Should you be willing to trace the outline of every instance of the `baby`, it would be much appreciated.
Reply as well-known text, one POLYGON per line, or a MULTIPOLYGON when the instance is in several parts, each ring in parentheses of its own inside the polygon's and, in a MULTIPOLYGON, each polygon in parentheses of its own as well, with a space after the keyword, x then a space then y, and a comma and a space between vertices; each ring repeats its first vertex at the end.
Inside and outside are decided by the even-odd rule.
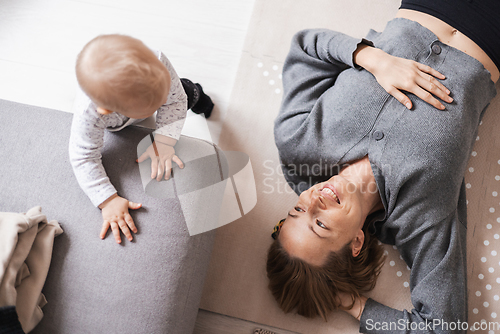
POLYGON ((100 235, 102 240, 110 227, 117 243, 121 243, 120 230, 131 242, 132 238, 131 232, 136 233, 137 229, 128 210, 141 208, 141 204, 132 202, 119 196, 107 176, 101 161, 101 150, 103 146, 104 130, 116 131, 151 116, 157 111, 154 142, 137 161, 142 162, 150 157, 152 170, 151 177, 160 181, 163 177, 168 180, 171 173, 172 160, 182 169, 184 164, 175 154, 174 146, 179 138, 186 115, 187 108, 210 117, 213 106, 211 99, 203 91, 201 86, 186 79, 180 79, 164 54, 160 52, 154 53, 140 41, 132 37, 121 35, 101 35, 92 40, 86 45, 78 56, 76 66, 76 76, 81 89, 79 100, 74 111, 69 147, 70 161, 79 184, 95 206, 102 210, 103 223, 100 235))

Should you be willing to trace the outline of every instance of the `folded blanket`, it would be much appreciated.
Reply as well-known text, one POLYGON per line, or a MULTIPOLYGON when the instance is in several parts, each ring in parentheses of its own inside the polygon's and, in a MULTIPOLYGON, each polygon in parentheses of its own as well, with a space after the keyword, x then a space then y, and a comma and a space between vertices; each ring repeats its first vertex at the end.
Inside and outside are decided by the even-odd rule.
POLYGON ((0 213, 0 307, 14 306, 24 332, 29 332, 36 326, 43 316, 41 308, 46 304, 45 298, 41 292, 46 279, 51 259, 54 237, 62 233, 62 229, 56 221, 48 222, 46 216, 41 213, 41 208, 38 206, 31 209, 26 213, 0 213))

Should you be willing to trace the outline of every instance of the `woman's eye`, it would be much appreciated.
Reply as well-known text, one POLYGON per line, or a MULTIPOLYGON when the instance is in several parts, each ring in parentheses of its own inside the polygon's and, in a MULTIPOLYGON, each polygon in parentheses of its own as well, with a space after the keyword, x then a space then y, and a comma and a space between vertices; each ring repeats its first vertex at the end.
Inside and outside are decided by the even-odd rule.
POLYGON ((328 229, 327 228, 323 223, 318 220, 317 223, 318 226, 324 229, 328 229))
POLYGON ((303 210, 299 207, 295 207, 294 210, 298 212, 303 212, 303 210))

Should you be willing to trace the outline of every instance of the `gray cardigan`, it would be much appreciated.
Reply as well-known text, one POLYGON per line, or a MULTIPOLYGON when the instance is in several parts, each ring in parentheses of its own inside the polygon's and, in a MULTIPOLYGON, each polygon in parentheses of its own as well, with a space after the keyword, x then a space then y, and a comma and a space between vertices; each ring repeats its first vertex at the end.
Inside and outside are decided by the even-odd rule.
POLYGON ((463 53, 440 42, 433 33, 415 22, 404 19, 394 19, 388 23, 383 33, 370 32, 367 37, 377 47, 392 55, 411 59, 429 65, 448 77, 442 82, 451 92, 455 102, 446 105, 446 111, 437 110, 409 93, 414 107, 410 111, 385 92, 370 73, 353 65, 353 54, 358 44, 366 41, 328 30, 308 30, 299 32, 294 38, 283 69, 284 98, 280 112, 275 122, 275 139, 279 152, 285 178, 298 194, 316 183, 327 179, 338 172, 338 166, 368 155, 385 210, 373 223, 372 232, 384 243, 396 245, 404 260, 411 269, 410 280, 411 299, 415 309, 399 311, 369 299, 361 316, 360 331, 368 333, 388 332, 392 333, 425 332, 454 332, 442 322, 461 324, 467 320, 466 253, 466 206, 463 176, 483 111, 496 93, 494 83, 480 62, 463 53))

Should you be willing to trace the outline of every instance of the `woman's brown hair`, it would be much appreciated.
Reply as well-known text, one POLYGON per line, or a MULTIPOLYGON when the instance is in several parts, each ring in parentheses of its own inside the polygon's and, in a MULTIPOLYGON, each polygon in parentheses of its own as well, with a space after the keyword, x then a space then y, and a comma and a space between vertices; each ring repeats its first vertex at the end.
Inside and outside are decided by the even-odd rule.
POLYGON ((297 258, 291 257, 282 246, 278 237, 273 243, 268 251, 267 268, 267 275, 269 279, 269 288, 283 311, 287 313, 295 309, 299 315, 311 318, 320 315, 326 322, 328 314, 337 309, 351 309, 354 305, 354 298, 373 289, 385 259, 383 248, 375 237, 368 232, 366 225, 363 229, 365 236, 364 244, 358 256, 353 258, 349 243, 338 252, 331 252, 326 263, 322 266, 311 265, 297 258), (341 306, 338 292, 344 292, 352 296, 353 303, 347 308, 341 306))

